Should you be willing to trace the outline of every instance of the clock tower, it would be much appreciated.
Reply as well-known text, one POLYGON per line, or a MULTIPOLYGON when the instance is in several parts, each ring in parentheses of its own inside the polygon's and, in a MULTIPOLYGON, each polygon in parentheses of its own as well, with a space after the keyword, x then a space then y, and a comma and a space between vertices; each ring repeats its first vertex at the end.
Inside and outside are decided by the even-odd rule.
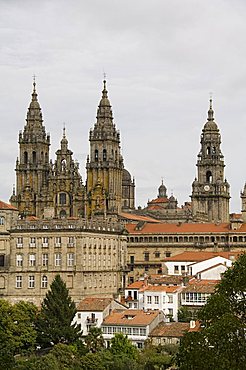
POLYGON ((201 133, 201 149, 198 155, 197 164, 197 176, 192 185, 192 193, 191 197, 192 203, 192 210, 194 221, 219 222, 229 222, 229 203, 230 195, 229 191, 230 187, 224 176, 224 158, 220 148, 221 142, 221 138, 218 126, 214 120, 214 112, 212 106, 212 99, 210 99, 210 106, 208 112, 208 118, 201 133))

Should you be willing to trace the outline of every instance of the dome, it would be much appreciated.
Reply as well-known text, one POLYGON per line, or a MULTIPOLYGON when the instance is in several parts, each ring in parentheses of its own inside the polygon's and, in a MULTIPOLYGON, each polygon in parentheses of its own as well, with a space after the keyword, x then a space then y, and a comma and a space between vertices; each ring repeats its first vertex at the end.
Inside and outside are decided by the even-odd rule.
POLYGON ((129 181, 130 183, 131 179, 131 176, 129 172, 125 169, 123 169, 122 180, 125 181, 129 181))
POLYGON ((162 182, 158 189, 158 198, 165 198, 167 196, 166 193, 167 189, 163 183, 163 179, 162 182))

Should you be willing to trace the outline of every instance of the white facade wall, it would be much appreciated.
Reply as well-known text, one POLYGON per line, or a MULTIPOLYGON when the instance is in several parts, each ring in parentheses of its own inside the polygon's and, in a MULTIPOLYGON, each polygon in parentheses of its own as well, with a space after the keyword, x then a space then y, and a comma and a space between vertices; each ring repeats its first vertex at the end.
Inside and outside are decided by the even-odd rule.
POLYGON ((178 318, 177 315, 178 315, 179 303, 179 298, 178 291, 170 293, 165 291, 155 291, 147 290, 149 291, 144 291, 140 292, 139 296, 141 304, 139 309, 150 310, 158 310, 162 311, 164 315, 165 321, 169 321, 171 316, 176 322, 178 318))
POLYGON ((188 266, 192 264, 194 262, 190 261, 168 261, 163 264, 167 267, 168 273, 168 275, 179 275, 186 274, 188 271, 188 266))
POLYGON ((101 325, 103 321, 104 315, 103 311, 95 312, 91 312, 79 311, 81 312, 77 312, 73 321, 73 323, 81 324, 81 327, 82 335, 85 336, 88 334, 90 326, 99 327, 101 327, 101 325), (92 314, 94 314, 94 324, 92 318, 92 314), (89 317, 89 321, 88 319, 89 317))
POLYGON ((191 265, 188 270, 188 273, 193 276, 202 271, 216 265, 221 263, 225 265, 227 268, 232 266, 232 261, 223 257, 219 256, 217 256, 210 259, 203 261, 198 262, 191 265))
POLYGON ((221 276, 228 268, 224 265, 219 265, 212 267, 207 270, 203 271, 198 273, 198 277, 199 279, 210 280, 221 280, 221 276))

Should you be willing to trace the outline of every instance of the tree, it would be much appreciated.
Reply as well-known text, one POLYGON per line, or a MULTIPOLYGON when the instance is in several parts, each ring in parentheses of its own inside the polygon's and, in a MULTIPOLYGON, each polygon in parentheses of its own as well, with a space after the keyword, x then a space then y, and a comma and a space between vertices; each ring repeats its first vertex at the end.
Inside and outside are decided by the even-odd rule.
POLYGON ((86 336, 84 341, 89 352, 95 353, 99 351, 104 348, 104 340, 102 334, 102 330, 99 328, 95 327, 91 327, 87 336, 86 336))
POLYGON ((37 308, 32 303, 24 302, 20 302, 12 306, 8 301, 0 300, 0 362, 2 367, 10 369, 14 363, 14 356, 18 354, 24 354, 33 350, 34 350, 36 341, 36 332, 34 326, 34 324, 36 317, 37 308))
POLYGON ((218 285, 215 292, 210 298, 207 303, 201 310, 198 315, 203 324, 204 328, 201 333, 187 333, 181 343, 180 349, 177 358, 180 370, 198 369, 200 370, 214 368, 217 370, 227 369, 234 370, 244 370, 246 361, 246 292, 246 254, 242 254, 233 265, 233 267, 225 272, 220 283, 218 285))
POLYGON ((56 276, 50 287, 50 289, 47 293, 44 299, 41 307, 41 311, 37 319, 37 324, 36 324, 38 335, 38 342, 42 348, 46 348, 58 343, 62 343, 66 344, 73 343, 81 337, 81 329, 80 325, 72 324, 76 311, 75 303, 71 298, 65 284, 59 275, 56 276))
POLYGON ((116 333, 112 339, 111 338, 110 352, 114 355, 121 357, 127 356, 127 358, 132 359, 136 359, 138 355, 138 351, 134 345, 132 343, 127 337, 127 336, 122 333, 116 333))

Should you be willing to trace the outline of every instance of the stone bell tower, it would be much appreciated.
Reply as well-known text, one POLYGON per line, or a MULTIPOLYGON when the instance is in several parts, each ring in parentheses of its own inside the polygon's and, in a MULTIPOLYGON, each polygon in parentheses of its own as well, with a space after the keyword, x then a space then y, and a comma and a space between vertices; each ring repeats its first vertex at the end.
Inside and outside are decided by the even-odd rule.
POLYGON ((123 161, 120 149, 120 134, 113 122, 113 116, 106 86, 106 82, 104 79, 103 86, 102 97, 99 104, 97 112, 97 120, 93 129, 90 130, 89 138, 90 144, 90 154, 87 159, 86 167, 87 171, 87 214, 89 217, 96 214, 116 214, 121 211, 122 201, 122 191, 123 161))
POLYGON ((18 208, 20 213, 25 216, 30 215, 37 215, 39 207, 38 202, 38 195, 40 194, 42 186, 46 183, 49 171, 49 155, 50 137, 48 133, 47 135, 43 124, 41 109, 37 98, 36 85, 34 78, 32 97, 27 113, 26 124, 23 131, 19 133, 19 157, 16 162, 16 189, 10 199, 11 204, 18 208))
POLYGON ((229 203, 230 195, 229 191, 230 187, 224 176, 224 158, 220 148, 221 142, 221 138, 219 130, 214 118, 214 112, 212 108, 212 99, 210 99, 210 106, 208 112, 208 118, 201 133, 201 149, 198 155, 197 166, 197 176, 192 185, 192 193, 191 197, 192 203, 192 210, 194 221, 221 222, 229 222, 229 203))

